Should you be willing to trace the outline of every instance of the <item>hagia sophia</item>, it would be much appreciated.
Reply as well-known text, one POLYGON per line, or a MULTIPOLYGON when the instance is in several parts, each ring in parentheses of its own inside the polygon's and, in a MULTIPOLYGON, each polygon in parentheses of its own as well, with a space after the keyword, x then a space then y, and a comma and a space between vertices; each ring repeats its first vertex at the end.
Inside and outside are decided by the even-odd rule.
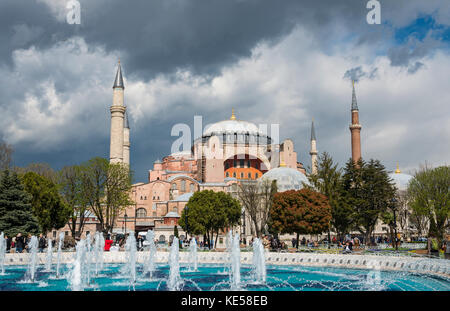
MULTIPOLYGON (((317 169, 317 147, 314 120, 311 125, 310 154, 311 171, 308 173, 298 158, 293 141, 289 138, 277 144, 266 132, 253 123, 237 119, 234 108, 229 119, 217 122, 207 127, 201 136, 194 139, 191 150, 186 150, 168 155, 155 161, 152 168, 148 172, 148 181, 132 184, 131 198, 136 204, 128 207, 117 219, 113 233, 145 232, 150 229, 155 231, 155 236, 161 243, 169 241, 173 238, 174 229, 185 206, 194 192, 204 190, 224 191, 237 198, 239 180, 277 180, 278 191, 298 190, 308 183, 307 174, 315 174, 317 169)), ((125 86, 119 61, 113 88, 113 102, 110 108, 111 116, 110 147, 110 162, 130 165, 130 130, 124 98, 125 86)), ((351 134, 351 158, 356 161, 361 157, 361 149, 359 115, 354 83, 353 84, 351 110, 351 123, 349 127, 351 134)), ((243 210, 240 228, 234 229, 249 241, 254 234, 254 229, 250 220, 243 210)), ((409 180, 412 176, 401 173, 397 166, 396 171, 389 174, 400 191, 405 191, 409 180)), ((386 234, 386 227, 380 221, 374 234, 386 234)), ((88 219, 87 230, 95 231, 95 216, 88 219)), ((186 234, 179 225, 178 227, 180 238, 184 238, 186 234)), ((219 235, 218 247, 224 246, 224 239, 219 235)))

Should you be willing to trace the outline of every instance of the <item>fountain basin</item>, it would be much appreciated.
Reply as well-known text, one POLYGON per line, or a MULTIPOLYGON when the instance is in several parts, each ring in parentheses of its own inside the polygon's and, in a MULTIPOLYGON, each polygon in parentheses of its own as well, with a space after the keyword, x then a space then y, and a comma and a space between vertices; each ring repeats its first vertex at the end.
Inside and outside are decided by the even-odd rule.
MULTIPOLYGON (((347 254, 349 255, 302 253, 287 253, 265 252, 265 262, 269 265, 278 265, 322 267, 336 267, 360 269, 372 269, 384 271, 406 271, 414 273, 436 275, 450 278, 450 260, 400 256, 360 255, 347 254)), ((198 264, 225 264, 228 260, 227 253, 221 252, 198 252, 198 264)), ((16 265, 25 265, 29 263, 31 253, 14 253, 5 255, 5 266, 16 265)), ((104 252, 104 263, 123 263, 127 262, 127 252, 104 252)), ((169 252, 164 252, 158 251, 155 257, 155 263, 168 263, 169 252)), ((61 263, 73 263, 75 256, 75 252, 63 252, 61 255, 61 263)), ((240 263, 250 265, 252 261, 253 256, 251 252, 241 252, 240 257, 240 263)), ((136 262, 142 264, 149 258, 147 252, 136 252, 136 262)), ((179 252, 179 262, 185 264, 189 263, 189 252, 179 252)), ((46 261, 46 253, 38 253, 36 262, 40 265, 45 265, 46 261)))

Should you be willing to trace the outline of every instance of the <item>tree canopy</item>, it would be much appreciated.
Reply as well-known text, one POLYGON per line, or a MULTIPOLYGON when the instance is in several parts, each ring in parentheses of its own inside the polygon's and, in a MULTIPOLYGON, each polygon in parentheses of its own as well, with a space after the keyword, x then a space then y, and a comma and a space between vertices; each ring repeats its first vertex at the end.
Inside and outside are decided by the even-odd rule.
POLYGON ((271 210, 272 228, 280 233, 315 234, 319 234, 328 230, 331 217, 331 208, 328 199, 321 193, 305 188, 297 191, 291 190, 275 194, 273 200, 273 205, 271 210))
POLYGON ((46 233, 54 229, 59 229, 65 226, 69 216, 70 210, 60 196, 56 185, 50 180, 33 172, 27 172, 22 178, 25 190, 32 195, 31 203, 34 215, 38 220, 41 232, 46 233))
POLYGON ((187 232, 196 235, 205 234, 209 242, 216 234, 216 244, 219 231, 224 231, 228 228, 239 223, 241 214, 241 207, 239 201, 235 199, 228 194, 223 192, 215 192, 211 190, 202 190, 204 191, 195 192, 191 197, 183 210, 178 224, 187 232))
POLYGON ((437 238, 440 246, 444 238, 445 231, 449 228, 450 204, 450 194, 449 190, 450 180, 450 166, 442 166, 432 169, 425 167, 415 174, 414 178, 410 182, 407 191, 407 193, 413 213, 427 217, 429 225, 429 237, 437 238))
POLYGON ((39 225, 37 220, 33 213, 31 204, 32 196, 25 191, 21 182, 17 174, 6 169, 2 174, 0 181, 0 232, 2 231, 9 236, 14 236, 19 233, 26 234, 30 233, 36 235, 39 231, 39 225))

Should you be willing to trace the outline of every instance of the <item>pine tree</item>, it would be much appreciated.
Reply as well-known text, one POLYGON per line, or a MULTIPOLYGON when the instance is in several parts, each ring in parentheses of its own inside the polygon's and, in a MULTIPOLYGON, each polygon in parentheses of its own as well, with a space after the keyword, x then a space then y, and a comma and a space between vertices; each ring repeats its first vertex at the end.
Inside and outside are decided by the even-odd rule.
POLYGON ((19 233, 26 234, 30 233, 36 235, 39 231, 38 221, 33 215, 31 203, 31 197, 24 189, 16 173, 12 173, 8 170, 4 170, 0 183, 0 231, 2 231, 9 236, 15 236, 19 233))

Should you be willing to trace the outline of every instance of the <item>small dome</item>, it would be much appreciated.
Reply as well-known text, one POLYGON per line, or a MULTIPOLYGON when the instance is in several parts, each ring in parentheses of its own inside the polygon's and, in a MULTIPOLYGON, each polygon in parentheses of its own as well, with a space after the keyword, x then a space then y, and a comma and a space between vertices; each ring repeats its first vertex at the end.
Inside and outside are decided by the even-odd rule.
POLYGON ((279 192, 283 192, 289 190, 299 190, 303 188, 303 181, 305 184, 309 184, 307 177, 302 173, 295 169, 286 167, 279 167, 270 170, 263 175, 259 180, 261 181, 266 180, 277 180, 277 187, 279 192))
POLYGON ((394 182, 394 183, 398 190, 402 191, 406 191, 409 183, 413 176, 407 174, 401 173, 390 173, 389 176, 394 182))
POLYGON ((259 134, 261 136, 267 136, 267 133, 263 133, 255 124, 250 122, 238 120, 225 120, 213 124, 208 127, 204 132, 203 136, 210 136, 213 134, 219 135, 220 134, 225 134, 234 133, 255 135, 259 134))
POLYGON ((163 217, 166 218, 180 218, 180 216, 177 212, 173 212, 173 211, 168 213, 163 217))

